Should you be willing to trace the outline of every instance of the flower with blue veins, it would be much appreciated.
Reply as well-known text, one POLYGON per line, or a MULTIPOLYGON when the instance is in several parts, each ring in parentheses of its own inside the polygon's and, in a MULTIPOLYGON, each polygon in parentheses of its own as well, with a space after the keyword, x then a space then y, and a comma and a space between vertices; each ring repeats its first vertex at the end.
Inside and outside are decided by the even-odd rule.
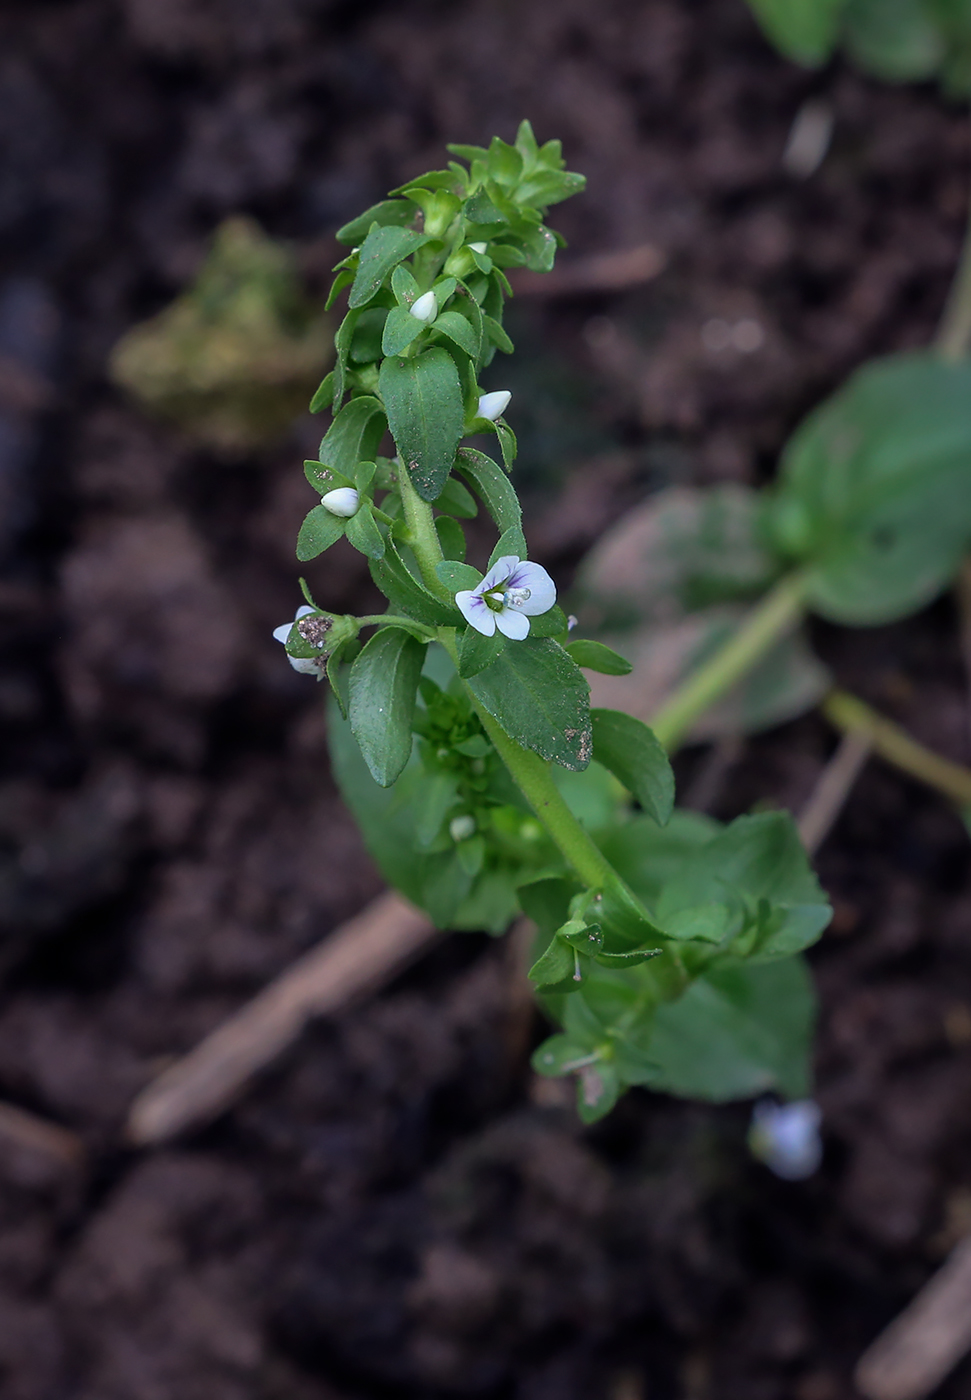
POLYGON ((524 561, 515 556, 504 556, 497 561, 474 589, 458 591, 455 595, 456 605, 470 626, 486 637, 493 636, 497 630, 509 639, 524 640, 530 632, 530 617, 547 613, 556 603, 556 587, 551 577, 542 566, 524 561))
POLYGON ((785 1180, 805 1180, 819 1169, 822 1158, 822 1143, 819 1130, 822 1116, 819 1106, 812 1100, 798 1100, 783 1105, 766 1098, 755 1104, 748 1136, 749 1148, 774 1174, 785 1180))

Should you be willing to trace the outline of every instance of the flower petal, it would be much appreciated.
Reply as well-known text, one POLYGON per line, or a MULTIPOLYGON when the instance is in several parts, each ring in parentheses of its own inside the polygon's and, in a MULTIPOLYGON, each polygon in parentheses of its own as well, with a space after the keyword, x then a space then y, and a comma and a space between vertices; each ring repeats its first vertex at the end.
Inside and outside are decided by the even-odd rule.
POLYGON ((296 658, 288 655, 289 661, 294 670, 303 674, 308 674, 320 676, 320 668, 317 660, 308 658, 296 658))
POLYGON ((306 604, 299 607, 296 611, 294 621, 298 621, 304 617, 314 612, 314 608, 306 604))
POLYGON ((281 643, 285 643, 292 627, 293 623, 286 623, 274 629, 272 634, 275 640, 281 643))
POLYGON ((496 616, 480 596, 477 590, 461 590, 455 594, 455 604, 470 626, 485 636, 493 636, 496 629, 496 616))
POLYGON ((504 608, 500 613, 494 614, 499 631, 508 638, 514 640, 524 640, 528 635, 530 626, 528 618, 519 611, 515 611, 509 608, 504 608))
POLYGON ((485 593, 501 585, 505 585, 507 580, 520 564, 518 557, 514 556, 503 556, 491 567, 475 591, 479 593, 485 593))
POLYGON ((518 611, 529 616, 536 616, 547 612, 556 602, 557 592, 555 584, 548 572, 540 565, 524 561, 517 561, 517 566, 510 575, 506 587, 510 589, 524 588, 529 590, 531 596, 516 607, 518 611))

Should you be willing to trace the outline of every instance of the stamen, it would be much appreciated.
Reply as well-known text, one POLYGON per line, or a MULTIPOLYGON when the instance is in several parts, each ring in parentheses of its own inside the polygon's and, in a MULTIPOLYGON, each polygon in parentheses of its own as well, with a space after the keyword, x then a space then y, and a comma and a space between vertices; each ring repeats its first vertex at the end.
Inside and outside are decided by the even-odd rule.
POLYGON ((530 588, 520 587, 506 590, 503 596, 503 600, 506 606, 513 607, 521 607, 531 596, 531 592, 530 588))

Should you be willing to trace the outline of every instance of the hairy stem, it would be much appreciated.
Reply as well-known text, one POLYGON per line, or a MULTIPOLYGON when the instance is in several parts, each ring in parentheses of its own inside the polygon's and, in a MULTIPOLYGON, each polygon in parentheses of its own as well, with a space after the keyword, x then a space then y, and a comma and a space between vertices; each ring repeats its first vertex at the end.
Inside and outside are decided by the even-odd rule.
POLYGON ((409 532, 409 541, 418 563, 426 587, 439 598, 452 598, 437 576, 436 565, 443 562, 444 557, 435 524, 431 506, 419 496, 408 475, 407 470, 399 456, 397 460, 398 485, 405 519, 409 532))
POLYGON ((676 748, 697 720, 759 661, 781 637, 794 628, 803 616, 806 583, 804 574, 794 572, 784 577, 754 608, 732 637, 679 687, 649 722, 659 741, 669 750, 676 748))
POLYGON ((845 692, 833 690, 822 703, 823 712, 833 725, 844 733, 858 733, 869 739, 873 751, 901 770, 934 788, 962 807, 971 807, 971 770, 941 757, 914 740, 901 728, 872 709, 861 700, 845 692))

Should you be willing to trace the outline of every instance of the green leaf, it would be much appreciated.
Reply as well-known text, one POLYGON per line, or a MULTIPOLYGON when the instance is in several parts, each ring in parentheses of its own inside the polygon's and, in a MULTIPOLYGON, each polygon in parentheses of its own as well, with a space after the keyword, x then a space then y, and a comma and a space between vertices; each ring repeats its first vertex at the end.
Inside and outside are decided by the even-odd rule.
POLYGON ((591 1124, 605 1117, 615 1105, 624 1087, 617 1067, 613 1062, 604 1059, 579 1070, 577 1084, 577 1113, 583 1123, 591 1124))
POLYGON ((623 676, 630 674, 633 668, 630 662, 606 645, 589 639, 579 639, 566 645, 565 649, 580 667, 606 675, 623 676))
POLYGON ((325 312, 331 310, 342 290, 354 281, 354 272, 348 268, 343 268, 338 273, 331 285, 324 307, 325 312))
POLYGON ((430 241, 429 237, 401 227, 379 225, 370 229, 360 249, 358 267, 349 297, 349 308, 356 309, 365 306, 380 289, 385 279, 399 263, 430 241))
POLYGON ((832 912, 807 859, 791 815, 783 812, 767 812, 738 818, 684 862, 678 872, 663 885, 656 904, 658 920, 665 929, 672 916, 708 903, 736 907, 741 899, 753 915, 763 900, 775 915, 747 955, 763 960, 787 957, 813 944, 830 921, 832 912))
POLYGON ((919 81, 934 76, 945 56, 945 39, 926 0, 845 0, 844 44, 854 62, 871 74, 890 82, 919 81))
POLYGON ((535 637, 560 637, 568 633, 568 619, 559 606, 555 604, 543 614, 530 617, 530 624, 529 635, 535 637))
POLYGON ((426 648, 409 634, 399 629, 383 628, 369 640, 351 667, 349 690, 349 712, 351 727, 371 774, 380 786, 387 787, 394 783, 408 762, 412 745, 412 720, 418 683, 426 648))
POLYGON ((381 403, 373 396, 360 396, 350 400, 337 415, 320 444, 319 461, 353 481, 356 465, 361 460, 373 460, 385 430, 385 419, 381 403))
POLYGON ((333 402, 334 390, 334 372, 330 371, 320 384, 311 401, 309 411, 313 414, 319 413, 325 408, 329 408, 333 402))
POLYGON ((772 1090, 795 1099, 810 1093, 810 1055, 816 1001, 809 973, 800 957, 771 964, 752 964, 725 957, 696 980, 678 1001, 661 1006, 656 1013, 648 1053, 655 1066, 648 1083, 653 1087, 681 1097, 719 1102, 750 1097, 772 1090))
POLYGON ((470 520, 478 515, 478 507, 473 497, 454 476, 449 478, 443 490, 436 503, 439 509, 445 511, 450 515, 470 520))
POLYGON ((393 437, 418 494, 426 501, 434 501, 442 491, 455 458, 455 452, 463 432, 464 416, 460 381, 454 362, 444 349, 435 347, 411 359, 387 358, 381 366, 379 383, 393 437))
POLYGON ((437 516, 434 523, 441 547, 446 560, 461 562, 464 558, 466 550, 466 542, 464 533, 456 521, 447 516, 437 516))
POLYGON ((502 469, 487 455, 471 448, 461 447, 457 452, 456 466, 472 483, 499 529, 503 533, 511 528, 521 528, 522 516, 517 494, 502 469))
POLYGON ((393 271, 391 281, 391 291, 401 307, 409 308, 420 295, 419 286, 410 269, 400 263, 393 271))
POLYGON ((456 609, 450 608, 425 589, 408 570, 390 540, 383 558, 370 563, 370 572, 375 583, 394 608, 429 626, 453 626, 461 624, 461 616, 456 609))
POLYGON ((485 636, 469 625, 462 636, 460 643, 458 673, 464 680, 476 675, 494 662, 503 649, 506 640, 498 630, 490 637, 485 636))
POLYGON ((485 855, 485 842, 481 836, 474 836, 457 843, 455 850, 460 865, 467 875, 474 877, 479 874, 483 866, 485 855))
POLYGON ((441 313, 431 326, 432 330, 446 336, 474 361, 478 360, 482 342, 476 335, 470 320, 458 312, 450 310, 441 313))
POLYGON ((887 623, 924 606, 950 581, 971 541, 971 362, 947 363, 934 353, 899 355, 864 367, 834 397, 806 419, 787 447, 768 523, 777 542, 808 567, 808 600, 813 609, 829 619, 852 625, 887 623))
POLYGON ((505 353, 512 353, 514 349, 513 343, 504 329, 496 319, 490 316, 483 315, 483 324, 486 335, 492 344, 505 353))
POLYGON ((500 558, 514 556, 521 561, 527 559, 527 545, 520 525, 514 525, 505 530, 494 548, 489 558, 487 569, 491 569, 496 564, 500 558))
POLYGON ((385 552, 385 540, 380 531, 374 518, 371 507, 368 503, 362 503, 356 513, 346 521, 346 533, 348 540, 354 548, 371 559, 378 560, 382 558, 385 552))
POLYGON ((481 581, 483 576, 473 566, 457 561, 446 560, 436 565, 435 573, 448 590, 452 593, 474 589, 481 581))
POLYGON ((376 223, 380 226, 403 226, 411 222, 418 212, 415 203, 406 199, 388 199, 380 202, 340 228, 335 235, 337 241, 347 246, 353 246, 363 243, 372 225, 376 223))
POLYGON ((502 419, 495 421, 494 428, 497 435, 506 471, 510 473, 515 462, 518 450, 516 437, 513 431, 502 419))
POLYGON ((335 414, 340 410, 346 388, 348 360, 356 326, 361 314, 359 311, 348 311, 343 320, 335 336, 336 363, 333 371, 334 377, 333 383, 334 389, 332 407, 335 414))
POLYGON ((591 758, 592 742, 588 706, 589 688, 582 674, 560 646, 549 639, 529 639, 509 645, 493 663, 467 683, 479 701, 511 738, 548 760, 575 771, 585 769, 591 758))
MULTIPOLYGON (((806 66, 815 67, 825 62, 832 52, 838 37, 842 12, 846 5, 846 0, 749 0, 749 4, 768 38, 788 57, 806 66)), ((887 0, 878 0, 881 5, 887 0)))
POLYGON ((316 558, 340 538, 345 532, 346 520, 334 515, 321 505, 317 505, 308 513, 299 531, 296 548, 296 556, 302 563, 316 558))
POLYGON ((353 365, 368 365, 380 359, 382 352, 382 336, 388 313, 387 307, 373 306, 360 311, 349 349, 348 358, 353 365))
POLYGON ((439 771, 426 775, 411 804, 415 841, 420 849, 431 845, 440 832, 448 812, 457 800, 459 783, 457 775, 446 771, 439 771))
POLYGON ((548 948, 528 971, 528 978, 539 987, 550 987, 572 977, 574 972, 574 957, 571 948, 558 938, 554 937, 548 948))
POLYGON ((399 306, 390 310, 384 323, 381 345, 382 354, 395 356, 400 355, 426 328, 425 323, 414 316, 405 307, 399 306))
POLYGON ((609 709, 594 709, 590 711, 593 739, 593 756, 627 787, 646 812, 662 826, 670 819, 674 798, 674 777, 666 753, 648 726, 630 715, 609 709))

